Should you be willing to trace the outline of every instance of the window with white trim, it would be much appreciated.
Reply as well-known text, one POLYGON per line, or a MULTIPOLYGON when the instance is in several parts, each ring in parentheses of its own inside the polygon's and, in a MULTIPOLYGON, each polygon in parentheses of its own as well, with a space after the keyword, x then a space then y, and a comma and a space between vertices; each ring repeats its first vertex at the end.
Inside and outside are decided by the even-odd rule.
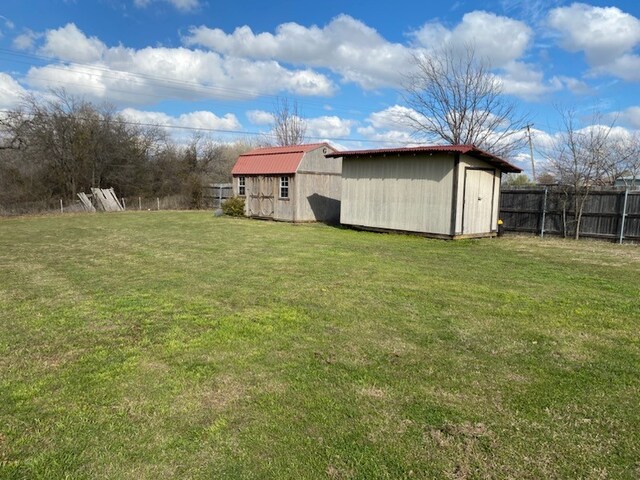
POLYGON ((245 178, 245 176, 238 177, 238 195, 241 196, 245 196, 246 194, 246 183, 245 178))
POLYGON ((280 198, 289 198, 289 177, 286 177, 282 176, 284 177, 280 177, 280 198))

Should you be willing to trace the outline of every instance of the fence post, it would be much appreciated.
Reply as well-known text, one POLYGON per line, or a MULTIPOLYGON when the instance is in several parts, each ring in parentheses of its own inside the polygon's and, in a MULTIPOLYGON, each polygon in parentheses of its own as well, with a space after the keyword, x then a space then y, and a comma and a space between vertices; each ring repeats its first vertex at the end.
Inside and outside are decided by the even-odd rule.
POLYGON ((625 191, 624 197, 622 214, 621 219, 621 226, 620 230, 619 243, 621 244, 623 243, 624 235, 625 221, 627 205, 628 197, 629 190, 627 188, 625 191))
POLYGON ((64 213, 63 201, 64 200, 60 199, 60 209, 61 213, 64 213))
POLYGON ((543 199, 542 220, 540 237, 543 238, 544 236, 545 228, 546 216, 547 198, 548 188, 546 187, 545 186, 543 199))
POLYGON ((157 198, 157 209, 159 212, 160 208, 160 201, 158 196, 157 198))
POLYGON ((222 187, 219 186, 218 189, 219 197, 218 208, 221 208, 222 204, 222 191, 223 191, 222 187))
POLYGON ((138 197, 139 210, 141 210, 141 197, 138 197))

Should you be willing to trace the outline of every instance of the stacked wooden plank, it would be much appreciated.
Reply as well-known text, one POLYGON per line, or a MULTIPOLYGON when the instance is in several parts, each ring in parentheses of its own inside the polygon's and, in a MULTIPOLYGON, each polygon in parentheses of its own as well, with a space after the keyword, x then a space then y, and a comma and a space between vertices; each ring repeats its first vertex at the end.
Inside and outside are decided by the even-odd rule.
POLYGON ((85 211, 90 212, 95 212, 96 210, 95 208, 88 197, 84 192, 82 192, 77 194, 83 207, 85 211))
POLYGON ((116 196, 113 188, 107 189, 91 188, 91 190, 96 206, 100 210, 109 212, 116 211, 124 211, 123 207, 116 196))

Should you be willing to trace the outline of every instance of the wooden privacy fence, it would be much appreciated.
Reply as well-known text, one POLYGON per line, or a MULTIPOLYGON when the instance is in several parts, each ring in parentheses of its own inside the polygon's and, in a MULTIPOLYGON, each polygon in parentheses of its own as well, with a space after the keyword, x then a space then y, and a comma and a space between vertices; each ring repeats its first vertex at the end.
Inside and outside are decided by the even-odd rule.
MULTIPOLYGON (((547 235, 574 236, 576 224, 575 219, 574 194, 557 187, 514 189, 502 190, 500 198, 500 218, 504 221, 504 231, 535 233, 541 236, 547 235)), ((609 239, 622 243, 626 241, 640 241, 640 191, 620 190, 594 190, 589 192, 585 199, 579 233, 581 237, 609 239)))
POLYGON ((220 208, 223 202, 227 199, 233 196, 233 189, 231 183, 225 183, 223 184, 212 184, 204 187, 204 197, 206 201, 206 205, 215 208, 220 208))

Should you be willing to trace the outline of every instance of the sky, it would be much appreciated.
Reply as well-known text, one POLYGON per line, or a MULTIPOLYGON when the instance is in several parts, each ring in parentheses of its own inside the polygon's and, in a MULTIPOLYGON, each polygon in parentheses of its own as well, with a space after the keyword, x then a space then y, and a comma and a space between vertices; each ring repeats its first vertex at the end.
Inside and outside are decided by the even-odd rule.
MULTIPOLYGON (((606 122, 614 122, 619 136, 640 131, 640 1, 624 0, 574 2, 558 0, 463 0, 440 2, 412 0, 376 1, 325 0, 320 2, 225 0, 3 0, 0 6, 0 111, 16 107, 25 93, 45 94, 50 90, 63 88, 69 93, 99 104, 107 102, 133 122, 184 127, 170 130, 180 139, 199 130, 223 142, 268 133, 276 99, 287 97, 307 120, 308 141, 328 141, 340 149, 379 148, 423 143, 397 120, 407 111, 402 88, 404 76, 412 72, 412 54, 436 51, 444 46, 474 45, 476 55, 486 60, 500 80, 505 94, 530 118, 536 159, 541 162, 540 153, 562 127, 558 108, 574 108, 586 127, 596 110, 606 122)), ((511 160, 527 170, 529 159, 527 150, 511 160)))

